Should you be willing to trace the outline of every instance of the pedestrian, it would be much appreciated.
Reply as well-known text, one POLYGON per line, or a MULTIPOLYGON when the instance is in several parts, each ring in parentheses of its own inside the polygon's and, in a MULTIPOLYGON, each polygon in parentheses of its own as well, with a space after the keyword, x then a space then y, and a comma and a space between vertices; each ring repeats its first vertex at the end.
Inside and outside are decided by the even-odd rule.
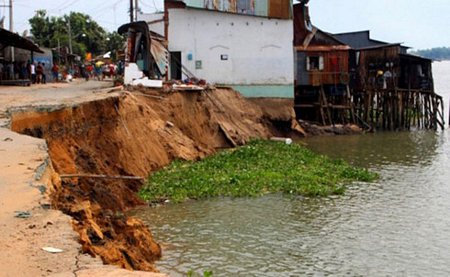
POLYGON ((109 74, 111 79, 113 79, 115 74, 115 68, 114 64, 110 64, 109 67, 109 74))
POLYGON ((30 71, 32 84, 35 84, 36 82, 36 69, 34 61, 33 63, 30 63, 30 71))
POLYGON ((30 75, 28 72, 27 63, 26 65, 24 61, 21 65, 21 74, 23 79, 28 79, 30 78, 29 74, 30 75))
POLYGON ((19 79, 23 79, 21 78, 20 77, 20 66, 18 62, 16 61, 15 60, 13 64, 14 74, 14 79, 18 80, 19 79))
POLYGON ((14 80, 14 66, 12 62, 8 63, 7 67, 8 79, 10 80, 14 80))
POLYGON ((101 64, 99 63, 95 63, 94 66, 95 75, 98 81, 102 80, 101 79, 102 71, 101 64))
POLYGON ((45 63, 42 63, 42 77, 41 82, 42 84, 46 84, 46 78, 45 67, 45 63))
POLYGON ((25 79, 25 75, 23 73, 23 69, 22 71, 23 66, 23 62, 22 62, 19 64, 18 62, 17 67, 16 74, 18 74, 18 78, 21 80, 25 79))
POLYGON ((54 63, 51 69, 53 80, 54 82, 58 82, 59 80, 58 81, 59 73, 59 68, 57 64, 55 63, 54 63))
POLYGON ((4 67, 2 62, 0 62, 0 81, 4 80, 3 79, 3 75, 4 67))
POLYGON ((109 69, 108 65, 104 64, 102 67, 102 80, 106 78, 106 77, 109 73, 109 69))
POLYGON ((86 80, 88 80, 90 76, 91 78, 93 75, 93 68, 92 64, 88 64, 86 67, 86 71, 88 72, 88 76, 86 80))
POLYGON ((118 67, 117 74, 119 75, 123 75, 123 68, 124 70, 123 66, 123 62, 120 60, 118 63, 118 67))
POLYGON ((36 80, 37 84, 40 84, 42 80, 43 70, 42 64, 39 62, 36 68, 36 76, 37 74, 36 80))
POLYGON ((81 77, 86 79, 87 82, 89 80, 89 76, 86 69, 85 65, 83 63, 79 65, 79 69, 80 75, 81 77))

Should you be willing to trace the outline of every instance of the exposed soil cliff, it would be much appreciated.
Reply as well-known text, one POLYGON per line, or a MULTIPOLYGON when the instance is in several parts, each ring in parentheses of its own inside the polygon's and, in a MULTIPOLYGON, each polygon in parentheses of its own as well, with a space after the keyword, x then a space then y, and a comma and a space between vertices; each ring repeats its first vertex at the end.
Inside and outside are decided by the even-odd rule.
MULTIPOLYGON (((154 170, 166 165, 174 159, 198 159, 213 153, 219 148, 240 145, 255 137, 264 138, 282 135, 296 129, 295 134, 301 136, 301 128, 288 116, 276 117, 276 123, 284 122, 280 130, 271 120, 274 112, 266 113, 261 107, 242 98, 238 93, 226 89, 203 92, 189 92, 167 93, 154 90, 136 89, 118 96, 68 107, 42 107, 38 109, 17 111, 12 115, 11 127, 14 131, 46 139, 52 163, 56 172, 60 174, 100 174, 112 176, 127 175, 145 177, 154 170)), ((79 178, 55 180, 52 190, 53 206, 72 216, 74 229, 80 234, 80 240, 84 251, 93 255, 99 255, 105 263, 120 265, 124 268, 155 271, 153 262, 161 256, 161 248, 153 239, 149 230, 140 220, 125 216, 123 212, 137 205, 143 204, 136 194, 142 183, 141 181, 79 178)))

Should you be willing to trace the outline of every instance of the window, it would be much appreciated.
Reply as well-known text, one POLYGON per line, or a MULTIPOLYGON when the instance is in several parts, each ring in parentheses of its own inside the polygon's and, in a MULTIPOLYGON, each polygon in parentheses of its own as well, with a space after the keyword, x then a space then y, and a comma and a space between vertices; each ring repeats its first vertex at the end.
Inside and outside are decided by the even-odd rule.
POLYGON ((252 12, 252 10, 251 1, 245 0, 238 0, 237 3, 237 7, 238 13, 249 14, 253 13, 252 12))
POLYGON ((309 56, 308 58, 307 56, 306 69, 308 71, 320 71, 324 70, 324 61, 323 56, 309 56))

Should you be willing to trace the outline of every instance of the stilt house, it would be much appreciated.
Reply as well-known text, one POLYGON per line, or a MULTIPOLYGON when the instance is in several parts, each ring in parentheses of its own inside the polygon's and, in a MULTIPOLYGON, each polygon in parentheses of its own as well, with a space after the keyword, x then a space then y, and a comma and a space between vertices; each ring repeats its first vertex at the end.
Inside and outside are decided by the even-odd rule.
POLYGON ((356 112, 356 116, 359 120, 376 128, 389 129, 408 129, 412 124, 427 128, 436 128, 443 125, 443 98, 435 93, 432 72, 432 60, 408 54, 407 48, 399 43, 389 43, 371 39, 369 30, 332 35, 337 39, 351 47, 349 64, 352 75, 351 89, 356 112))
POLYGON ((333 124, 336 122, 353 122, 351 108, 349 84, 350 80, 349 67, 349 59, 350 47, 346 44, 338 40, 331 35, 320 30, 311 23, 306 3, 302 2, 294 5, 294 42, 296 62, 295 73, 295 109, 298 118, 311 121, 317 122, 324 125, 333 124))
POLYGON ((400 43, 388 43, 371 39, 369 31, 346 33, 333 35, 322 31, 313 25, 309 17, 307 0, 301 0, 299 4, 294 5, 294 42, 296 59, 295 84, 295 107, 297 118, 311 121, 326 125, 338 123, 356 123, 369 129, 385 129, 389 130, 408 129, 413 125, 421 128, 434 129, 444 126, 442 97, 435 93, 431 67, 431 60, 407 54, 407 48, 400 43))

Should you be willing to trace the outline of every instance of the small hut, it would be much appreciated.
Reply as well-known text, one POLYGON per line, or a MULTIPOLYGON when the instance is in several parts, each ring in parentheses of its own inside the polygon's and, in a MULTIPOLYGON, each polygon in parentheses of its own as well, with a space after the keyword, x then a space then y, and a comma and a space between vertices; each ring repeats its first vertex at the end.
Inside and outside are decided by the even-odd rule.
POLYGON ((44 51, 36 44, 32 41, 17 34, 2 28, 0 28, 0 52, 2 52, 6 49, 11 50, 10 46, 19 49, 24 50, 23 52, 17 51, 5 51, 5 54, 0 61, 6 72, 6 68, 11 68, 5 76, 0 76, 0 85, 30 85, 30 80, 28 74, 23 74, 21 68, 26 67, 26 63, 34 61, 34 57, 35 53, 44 53, 44 51))
POLYGON ((371 39, 369 31, 356 32, 337 34, 333 35, 336 39, 352 47, 349 56, 349 63, 351 75, 351 87, 356 116, 361 123, 377 128, 393 130, 402 129, 408 129, 413 125, 420 127, 434 129, 444 126, 443 109, 443 102, 442 97, 435 93, 434 89, 432 71, 432 61, 424 58, 407 54, 408 47, 404 46, 400 43, 389 43, 371 39))
POLYGON ((297 116, 300 119, 316 122, 325 125, 338 123, 354 122, 349 87, 350 78, 349 69, 349 60, 350 46, 338 40, 331 35, 322 31, 310 23, 307 1, 303 1, 294 5, 294 41, 296 60, 295 83, 295 108, 297 116))

